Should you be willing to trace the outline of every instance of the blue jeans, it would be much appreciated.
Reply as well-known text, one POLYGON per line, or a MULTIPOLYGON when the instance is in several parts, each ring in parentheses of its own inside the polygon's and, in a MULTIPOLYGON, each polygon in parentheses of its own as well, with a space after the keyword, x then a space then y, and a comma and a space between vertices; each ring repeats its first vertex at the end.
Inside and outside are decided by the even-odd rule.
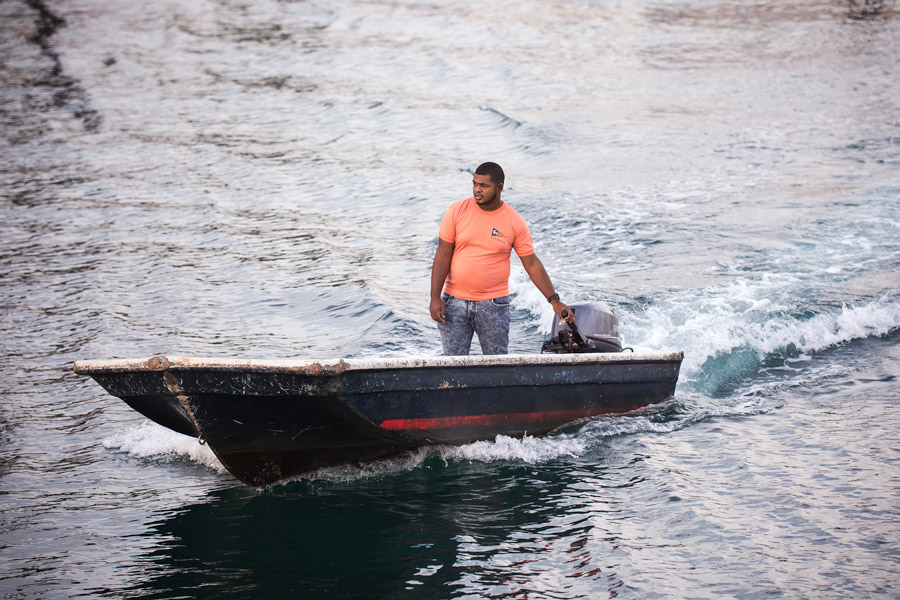
POLYGON ((508 346, 510 315, 509 296, 480 301, 465 300, 443 293, 442 298, 445 305, 445 323, 437 323, 441 335, 444 355, 469 355, 473 333, 478 335, 483 354, 508 354, 508 346))

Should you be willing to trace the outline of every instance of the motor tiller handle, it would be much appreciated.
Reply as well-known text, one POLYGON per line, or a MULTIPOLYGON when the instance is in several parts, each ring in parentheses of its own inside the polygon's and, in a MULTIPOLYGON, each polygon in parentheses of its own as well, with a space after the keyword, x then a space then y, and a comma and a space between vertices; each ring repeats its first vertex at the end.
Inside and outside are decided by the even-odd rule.
MULTIPOLYGON (((575 339, 576 343, 583 346, 588 346, 578 330, 577 325, 574 320, 570 323, 566 322, 572 332, 573 338, 575 339)), ((560 314, 565 319, 568 315, 568 310, 563 310, 560 314)))

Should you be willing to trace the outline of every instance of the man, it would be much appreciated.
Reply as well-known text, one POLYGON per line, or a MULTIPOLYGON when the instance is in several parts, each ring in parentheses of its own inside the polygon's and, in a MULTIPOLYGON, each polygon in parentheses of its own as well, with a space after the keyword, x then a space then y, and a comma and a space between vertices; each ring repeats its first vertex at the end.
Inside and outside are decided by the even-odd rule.
POLYGON ((530 232, 523 218, 501 199, 505 176, 501 166, 488 161, 477 168, 473 178, 473 197, 453 204, 446 212, 439 228, 439 242, 432 268, 430 314, 439 325, 444 355, 468 355, 473 334, 477 334, 484 354, 506 354, 508 350, 509 324, 509 281, 511 249, 515 250, 531 280, 552 305, 554 312, 562 318, 562 311, 568 311, 565 321, 573 322, 572 311, 561 301, 542 263, 535 253, 530 232))

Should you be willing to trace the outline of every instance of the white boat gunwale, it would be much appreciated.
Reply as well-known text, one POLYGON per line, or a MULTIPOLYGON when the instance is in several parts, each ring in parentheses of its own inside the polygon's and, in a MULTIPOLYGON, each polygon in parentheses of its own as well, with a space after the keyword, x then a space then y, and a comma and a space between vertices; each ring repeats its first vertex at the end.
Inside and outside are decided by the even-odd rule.
POLYGON ((135 359, 85 360, 74 363, 74 372, 81 374, 124 372, 197 370, 287 373, 299 373, 311 375, 338 375, 347 371, 394 370, 429 368, 560 365, 639 363, 652 362, 682 362, 683 351, 661 352, 580 353, 576 354, 524 354, 449 356, 333 359, 226 359, 209 357, 157 356, 135 359))

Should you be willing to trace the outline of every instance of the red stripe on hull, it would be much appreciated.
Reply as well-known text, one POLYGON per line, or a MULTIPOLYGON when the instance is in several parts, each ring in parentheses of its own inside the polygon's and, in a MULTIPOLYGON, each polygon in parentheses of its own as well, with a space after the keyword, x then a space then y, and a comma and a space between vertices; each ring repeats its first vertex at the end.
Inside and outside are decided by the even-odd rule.
POLYGON ((475 415, 469 415, 446 417, 407 419, 392 419, 383 421, 380 425, 381 429, 392 430, 425 430, 448 429, 467 427, 488 427, 502 425, 542 423, 552 422, 563 423, 574 421, 583 418, 618 412, 604 409, 590 409, 588 410, 553 411, 522 413, 514 413, 475 415))

